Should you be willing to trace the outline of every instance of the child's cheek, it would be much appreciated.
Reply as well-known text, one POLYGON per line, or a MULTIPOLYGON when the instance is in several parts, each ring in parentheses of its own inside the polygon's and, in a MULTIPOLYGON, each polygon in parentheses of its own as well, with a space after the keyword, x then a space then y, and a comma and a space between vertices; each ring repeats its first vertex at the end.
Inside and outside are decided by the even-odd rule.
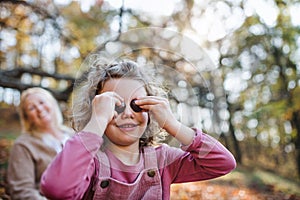
POLYGON ((149 126, 150 120, 150 116, 148 112, 143 112, 144 120, 147 126, 148 124, 149 126))

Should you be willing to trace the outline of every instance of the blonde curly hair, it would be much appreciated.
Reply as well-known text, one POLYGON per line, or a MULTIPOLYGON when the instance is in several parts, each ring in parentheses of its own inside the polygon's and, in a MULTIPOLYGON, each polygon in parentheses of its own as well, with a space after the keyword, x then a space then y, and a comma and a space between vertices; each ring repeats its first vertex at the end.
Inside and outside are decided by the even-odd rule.
MULTIPOLYGON (((139 81, 144 85, 146 91, 148 96, 165 96, 166 94, 164 90, 156 83, 151 79, 152 76, 146 72, 145 68, 141 68, 137 63, 130 60, 121 60, 113 63, 109 63, 103 59, 96 56, 93 61, 89 63, 88 70, 84 72, 82 78, 76 80, 74 91, 72 107, 72 126, 75 131, 81 131, 86 125, 91 118, 92 108, 92 101, 98 91, 101 91, 104 86, 105 82, 111 78, 128 78, 139 81)), ((149 113, 149 122, 145 131, 143 135, 140 139, 140 146, 147 146, 156 144, 160 140, 164 139, 164 131, 159 127, 157 122, 153 119, 149 113)))

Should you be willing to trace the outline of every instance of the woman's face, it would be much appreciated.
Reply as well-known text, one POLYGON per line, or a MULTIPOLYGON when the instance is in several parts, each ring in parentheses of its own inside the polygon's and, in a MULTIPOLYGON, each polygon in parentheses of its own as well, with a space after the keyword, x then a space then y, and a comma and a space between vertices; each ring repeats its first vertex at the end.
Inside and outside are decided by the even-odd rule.
POLYGON ((50 125, 54 120, 54 111, 53 106, 50 101, 45 95, 38 93, 34 93, 36 94, 30 94, 26 97, 23 109, 24 113, 27 117, 27 119, 31 125, 32 127, 33 125, 35 129, 41 130, 46 127, 50 125))
POLYGON ((131 100, 138 97, 142 97, 147 96, 147 94, 143 84, 139 81, 125 78, 121 78, 119 79, 110 79, 106 81, 102 90, 101 93, 109 91, 114 91, 123 98, 124 98, 124 102, 126 106, 124 111, 111 120, 106 129, 105 133, 107 137, 113 144, 123 146, 127 146, 133 144, 138 144, 140 138, 146 130, 148 119, 148 112, 134 112, 130 106, 131 100))

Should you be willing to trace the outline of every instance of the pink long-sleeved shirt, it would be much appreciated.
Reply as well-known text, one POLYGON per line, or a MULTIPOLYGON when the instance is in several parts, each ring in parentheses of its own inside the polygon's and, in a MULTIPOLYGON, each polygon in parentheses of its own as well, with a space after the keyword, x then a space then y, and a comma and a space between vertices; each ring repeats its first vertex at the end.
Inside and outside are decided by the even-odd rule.
MULTIPOLYGON (((162 199, 170 199, 170 185, 173 183, 179 183, 206 180, 218 177, 226 174, 233 170, 236 166, 235 160, 231 153, 220 143, 212 137, 197 130, 192 144, 178 148, 171 147, 165 144, 155 148, 157 159, 159 172, 161 177, 162 185, 162 199)), ((86 191, 95 172, 95 161, 96 155, 103 143, 103 138, 94 133, 80 132, 67 142, 64 149, 47 168, 42 177, 41 184, 41 190, 44 195, 51 199, 81 199, 86 191)), ((142 160, 135 166, 127 166, 117 159, 110 151, 105 152, 111 162, 111 170, 112 178, 116 179, 120 181, 129 183, 133 181, 143 166, 142 160)), ((141 155, 140 159, 144 159, 141 155)))

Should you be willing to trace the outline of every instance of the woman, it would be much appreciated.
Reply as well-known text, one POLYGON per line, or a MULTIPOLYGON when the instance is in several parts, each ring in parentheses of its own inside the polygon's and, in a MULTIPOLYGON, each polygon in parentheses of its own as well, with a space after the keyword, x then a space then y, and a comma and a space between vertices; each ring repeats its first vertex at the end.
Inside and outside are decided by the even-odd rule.
POLYGON ((12 199, 31 199, 47 199, 39 193, 39 187, 41 175, 58 152, 60 152, 67 139, 72 135, 72 130, 63 125, 63 119, 61 111, 57 102, 53 96, 46 90, 36 87, 34 88, 30 88, 22 92, 19 109, 19 113, 21 121, 22 133, 16 140, 11 150, 7 174, 8 192, 12 199))

